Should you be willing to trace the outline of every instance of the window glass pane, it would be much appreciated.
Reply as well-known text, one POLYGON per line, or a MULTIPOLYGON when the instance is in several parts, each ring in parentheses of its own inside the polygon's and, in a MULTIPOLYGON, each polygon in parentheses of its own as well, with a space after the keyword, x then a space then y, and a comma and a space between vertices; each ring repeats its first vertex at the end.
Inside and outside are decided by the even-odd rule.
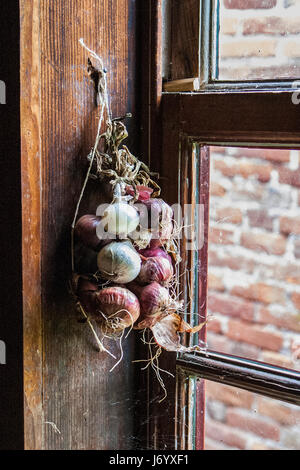
MULTIPOLYGON (((300 450, 300 408, 295 405, 285 403, 247 391, 210 381, 205 381, 206 400, 205 415, 205 441, 204 449, 210 450, 300 450)), ((199 426, 197 432, 201 432, 199 426)))
POLYGON ((292 78, 300 77, 300 0, 220 0, 219 33, 219 80, 246 80, 292 78))
POLYGON ((210 147, 210 214, 208 276, 208 314, 210 318, 207 327, 207 341, 209 349, 260 361, 300 371, 300 170, 299 166, 300 154, 298 150, 280 150, 220 147, 210 147))

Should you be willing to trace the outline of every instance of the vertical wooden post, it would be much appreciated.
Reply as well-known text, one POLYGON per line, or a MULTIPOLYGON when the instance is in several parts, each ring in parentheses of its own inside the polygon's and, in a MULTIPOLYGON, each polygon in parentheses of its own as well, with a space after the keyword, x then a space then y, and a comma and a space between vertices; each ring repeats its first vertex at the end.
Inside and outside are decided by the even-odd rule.
POLYGON ((5 355, 5 363, 0 364, 0 450, 17 450, 23 448, 23 404, 22 331, 22 285, 21 240, 22 236, 21 213, 21 194, 20 183, 21 179, 20 158, 20 129, 19 106, 20 84, 19 71, 20 67, 19 48, 19 14, 18 1, 14 0, 1 3, 0 28, 1 59, 0 66, 1 93, 0 116, 0 139, 1 145, 0 168, 1 181, 0 188, 0 252, 1 268, 0 297, 0 341, 4 343, 5 355))
MULTIPOLYGON (((99 111, 95 106, 94 89, 86 74, 88 54, 79 43, 80 38, 101 56, 108 71, 108 82, 112 112, 115 117, 131 112, 135 118, 128 125, 131 150, 135 152, 132 142, 136 140, 137 117, 135 112, 136 78, 136 0, 100 0, 20 0, 21 16, 21 81, 22 183, 23 220, 24 370, 25 394, 25 448, 30 449, 129 449, 135 444, 131 438, 133 431, 133 368, 130 363, 134 357, 133 339, 126 342, 124 360, 117 370, 109 372, 114 362, 112 358, 97 352, 88 328, 81 324, 68 291, 68 281, 70 273, 70 227, 87 166, 87 156, 94 142, 99 111)), ((91 182, 81 209, 82 213, 95 213, 100 201, 100 188, 91 182)), ((114 343, 111 347, 117 357, 121 353, 114 343)))

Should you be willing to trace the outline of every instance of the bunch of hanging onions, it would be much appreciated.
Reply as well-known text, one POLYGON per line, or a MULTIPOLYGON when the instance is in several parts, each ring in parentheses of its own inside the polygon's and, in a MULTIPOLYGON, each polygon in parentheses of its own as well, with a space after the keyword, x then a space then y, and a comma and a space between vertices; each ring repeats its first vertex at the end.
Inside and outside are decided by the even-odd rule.
POLYGON ((121 194, 120 187, 113 201, 106 209, 101 216, 85 215, 78 220, 75 227, 75 236, 78 242, 88 249, 90 256, 94 256, 97 272, 80 278, 76 286, 76 295, 81 305, 88 317, 96 321, 105 336, 115 337, 121 334, 127 327, 134 327, 138 329, 153 326, 160 318, 178 307, 169 294, 168 286, 174 274, 172 259, 163 247, 165 240, 170 238, 173 229, 171 208, 161 199, 150 198, 151 190, 141 187, 141 196, 136 203, 130 204, 125 196, 121 194), (146 231, 148 232, 148 244, 143 249, 139 249, 139 234, 143 239, 146 231), (142 210, 147 217, 141 218, 142 210))

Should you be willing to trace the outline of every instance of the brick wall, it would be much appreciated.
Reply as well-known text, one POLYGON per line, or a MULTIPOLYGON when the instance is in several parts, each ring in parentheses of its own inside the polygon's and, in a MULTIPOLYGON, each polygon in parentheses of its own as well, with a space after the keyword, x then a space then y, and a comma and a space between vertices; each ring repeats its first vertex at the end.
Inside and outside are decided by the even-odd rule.
POLYGON ((300 78, 300 0, 220 0, 220 79, 290 78, 300 78))
MULTIPOLYGON (((294 150, 240 149, 215 147, 211 149, 211 186, 208 311, 212 319, 208 325, 208 347, 212 349, 289 368, 300 370, 300 153, 294 150)), ((220 0, 219 78, 225 80, 292 78, 300 78, 300 0, 220 0)), ((206 449, 300 449, 300 409, 291 405, 211 382, 206 383, 207 408, 206 413, 206 449)))
MULTIPOLYGON (((300 153, 296 150, 272 150, 212 147, 211 152, 211 187, 210 210, 208 310, 212 318, 208 325, 208 347, 212 349, 293 369, 300 370, 300 187, 299 174, 300 153)), ((225 448, 300 448, 300 408, 296 414, 291 406, 213 383, 207 383, 207 419, 206 434, 208 447, 225 448)))

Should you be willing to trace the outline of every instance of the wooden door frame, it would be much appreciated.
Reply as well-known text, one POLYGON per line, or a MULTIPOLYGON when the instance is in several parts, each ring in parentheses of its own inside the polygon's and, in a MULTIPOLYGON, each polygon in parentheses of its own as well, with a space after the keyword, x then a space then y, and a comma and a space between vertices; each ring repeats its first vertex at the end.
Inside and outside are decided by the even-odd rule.
MULTIPOLYGON (((295 90, 285 82, 274 84, 268 83, 269 91, 264 84, 256 91, 250 89, 251 84, 236 85, 229 90, 220 86, 206 86, 205 91, 192 93, 176 92, 159 94, 159 101, 153 101, 150 116, 157 116, 151 127, 154 138, 161 133, 162 141, 159 148, 157 168, 160 173, 163 197, 171 203, 178 202, 178 177, 181 171, 182 153, 187 141, 199 145, 205 153, 210 145, 244 145, 267 148, 300 148, 300 107, 295 105, 292 98, 295 90)), ((190 431, 191 423, 181 415, 180 404, 187 404, 183 377, 193 376, 218 381, 257 392, 275 398, 282 398, 282 390, 286 387, 285 400, 292 403, 300 403, 300 373, 240 358, 236 358, 210 351, 206 354, 186 355, 177 359, 174 354, 164 354, 160 367, 177 374, 177 382, 166 378, 166 384, 169 394, 167 407, 154 402, 158 390, 149 385, 152 404, 148 414, 151 425, 149 429, 149 441, 151 448, 167 449, 185 449, 188 444, 188 433, 182 431, 186 424, 190 431), (259 386, 262 376, 266 387, 259 386), (250 380, 245 381, 246 375, 250 380)), ((196 449, 203 449, 204 429, 203 412, 204 402, 203 388, 200 384, 197 397, 198 408, 197 412, 198 420, 196 449)), ((154 72, 160 70, 155 51, 161 50, 161 36, 157 30, 161 24, 161 4, 156 11, 159 21, 152 25, 152 33, 157 41, 153 50, 152 61, 154 71, 148 77, 154 76, 162 81, 162 77, 154 72)), ((208 185, 201 193, 208 215, 208 185)), ((202 296, 206 296, 206 275, 203 279, 202 296)), ((147 80, 148 89, 145 93, 151 96, 151 81, 147 80)), ((207 268, 207 255, 203 249, 203 263, 207 268)), ((153 87, 157 90, 157 80, 153 87)), ((151 143, 151 135, 148 138, 151 143)))
POLYGON ((1 5, 0 31, 1 56, 0 73, 0 79, 4 82, 6 91, 5 102, 0 104, 0 137, 1 147, 0 170, 1 175, 0 196, 0 212, 1 216, 0 247, 1 268, 2 272, 0 291, 0 340, 5 343, 6 363, 0 365, 0 450, 10 449, 15 450, 22 449, 24 441, 23 388, 23 332, 22 309, 22 209, 21 204, 20 123, 20 87, 19 24, 20 20, 18 0, 12 0, 1 5))

